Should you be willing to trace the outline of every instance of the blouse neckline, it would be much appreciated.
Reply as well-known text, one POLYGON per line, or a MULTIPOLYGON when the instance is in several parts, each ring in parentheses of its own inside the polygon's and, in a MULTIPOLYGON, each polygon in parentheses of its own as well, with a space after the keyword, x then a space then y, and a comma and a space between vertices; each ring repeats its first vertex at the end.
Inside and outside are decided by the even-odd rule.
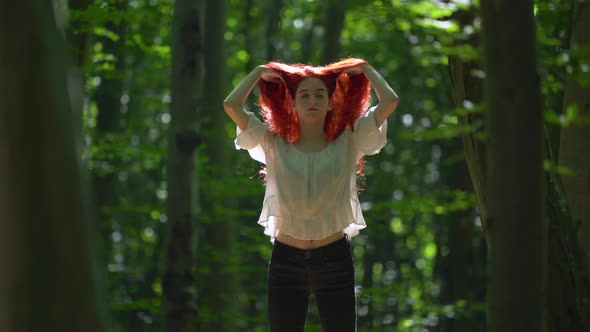
POLYGON ((326 146, 321 149, 317 151, 304 151, 299 149, 294 143, 290 143, 291 147, 299 153, 302 154, 308 155, 319 154, 325 151, 331 146, 333 142, 329 142, 326 146))
POLYGON ((340 140, 344 133, 344 132, 337 137, 326 145, 325 147, 320 150, 316 151, 312 151, 308 152, 300 150, 294 143, 290 143, 283 139, 282 139, 285 144, 291 147, 300 154, 305 155, 315 155, 320 154, 327 151, 339 140, 340 140))

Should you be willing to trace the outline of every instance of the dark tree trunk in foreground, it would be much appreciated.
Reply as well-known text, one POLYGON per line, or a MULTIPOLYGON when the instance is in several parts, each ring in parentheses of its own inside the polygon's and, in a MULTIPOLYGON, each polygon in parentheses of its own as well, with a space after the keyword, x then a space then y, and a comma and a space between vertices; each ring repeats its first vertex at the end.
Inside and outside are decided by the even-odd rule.
POLYGON ((197 123, 196 111, 198 107, 197 94, 201 86, 201 40, 199 2, 194 0, 177 0, 174 12, 172 38, 172 71, 171 104, 170 108, 171 118, 169 133, 167 174, 168 192, 167 202, 168 226, 165 248, 166 248, 165 269, 163 278, 164 304, 163 310, 165 331, 176 332, 195 331, 197 322, 195 268, 196 246, 195 239, 197 199, 196 194, 197 179, 195 150, 198 144, 197 123))
MULTIPOLYGON (((590 303, 585 299, 590 298, 590 276, 583 251, 576 240, 576 229, 569 215, 566 197, 557 174, 546 173, 547 190, 546 205, 549 224, 548 243, 548 323, 550 332, 573 331, 590 331, 588 314, 590 303)), ((487 240, 487 194, 488 190, 484 176, 486 167, 486 145, 477 138, 479 129, 463 135, 464 147, 472 181, 477 197, 483 229, 487 240)), ((474 61, 464 61, 456 56, 449 56, 449 64, 454 96, 457 106, 463 106, 465 99, 477 105, 482 101, 482 81, 471 73, 482 68, 474 61)), ((481 128, 482 118, 479 113, 469 113, 459 117, 460 124, 468 128, 481 128)), ((472 24, 474 16, 468 12, 459 11, 453 16, 462 24, 472 24)), ((546 151, 546 158, 556 162, 556 155, 549 147, 546 151)), ((568 148, 576 150, 578 154, 582 154, 583 144, 568 148)), ((479 46, 476 37, 468 41, 474 48, 479 46)))
POLYGON ((489 189, 489 205, 488 236, 489 246, 488 332, 536 331, 545 331, 547 227, 544 216, 543 203, 544 196, 542 163, 543 159, 542 120, 539 81, 536 71, 536 62, 533 5, 532 1, 513 2, 482 0, 484 61, 487 75, 485 93, 487 106, 488 158, 487 182, 489 189))
POLYGON ((88 213, 89 207, 86 186, 82 176, 80 157, 77 153, 72 112, 66 86, 66 46, 56 26, 50 1, 21 1, 0 12, 0 265, 0 331, 58 331, 63 332, 102 331, 94 284, 93 244, 88 213))

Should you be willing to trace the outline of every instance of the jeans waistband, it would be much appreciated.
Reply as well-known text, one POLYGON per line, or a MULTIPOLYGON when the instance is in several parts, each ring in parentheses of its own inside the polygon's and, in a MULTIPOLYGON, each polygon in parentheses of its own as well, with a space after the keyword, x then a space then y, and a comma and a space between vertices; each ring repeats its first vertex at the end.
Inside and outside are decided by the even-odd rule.
POLYGON ((341 250, 342 246, 343 247, 349 246, 349 242, 346 233, 343 237, 336 241, 320 247, 309 249, 303 249, 291 246, 287 244, 281 242, 275 239, 273 249, 292 256, 301 256, 309 258, 311 256, 315 256, 321 254, 325 254, 329 252, 341 250))

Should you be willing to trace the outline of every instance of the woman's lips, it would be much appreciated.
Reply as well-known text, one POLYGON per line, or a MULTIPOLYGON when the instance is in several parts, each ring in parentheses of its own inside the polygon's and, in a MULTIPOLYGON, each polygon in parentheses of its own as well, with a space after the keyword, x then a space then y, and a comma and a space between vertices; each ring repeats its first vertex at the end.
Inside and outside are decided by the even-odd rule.
POLYGON ((308 110, 308 111, 315 112, 319 111, 319 110, 315 108, 311 108, 309 109, 308 110))

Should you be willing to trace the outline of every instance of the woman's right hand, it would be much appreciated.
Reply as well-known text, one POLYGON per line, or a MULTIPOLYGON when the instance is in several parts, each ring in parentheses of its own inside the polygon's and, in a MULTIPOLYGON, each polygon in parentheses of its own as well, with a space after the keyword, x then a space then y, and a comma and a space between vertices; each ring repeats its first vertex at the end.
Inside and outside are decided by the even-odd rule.
POLYGON ((258 67, 261 72, 260 73, 260 78, 266 81, 274 83, 278 83, 281 81, 285 82, 284 81, 282 77, 278 72, 273 69, 263 65, 262 65, 258 67))

